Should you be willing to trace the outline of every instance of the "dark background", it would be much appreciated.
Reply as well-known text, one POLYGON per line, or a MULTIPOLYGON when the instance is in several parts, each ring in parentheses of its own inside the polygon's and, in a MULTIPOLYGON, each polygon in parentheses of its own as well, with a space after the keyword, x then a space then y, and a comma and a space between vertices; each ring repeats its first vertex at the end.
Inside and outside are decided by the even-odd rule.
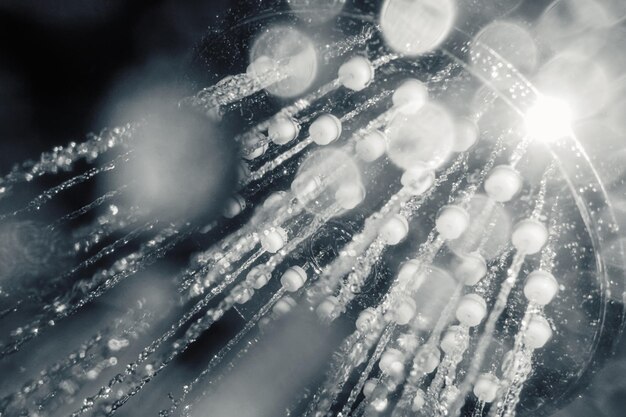
POLYGON ((0 172, 7 172, 13 163, 32 158, 56 145, 63 145, 72 140, 80 141, 89 131, 98 131, 104 127, 113 98, 118 99, 120 94, 131 95, 155 82, 177 79, 196 44, 209 27, 216 26, 233 1, 229 0, 212 1, 202 0, 178 1, 170 0, 0 0, 0 172))

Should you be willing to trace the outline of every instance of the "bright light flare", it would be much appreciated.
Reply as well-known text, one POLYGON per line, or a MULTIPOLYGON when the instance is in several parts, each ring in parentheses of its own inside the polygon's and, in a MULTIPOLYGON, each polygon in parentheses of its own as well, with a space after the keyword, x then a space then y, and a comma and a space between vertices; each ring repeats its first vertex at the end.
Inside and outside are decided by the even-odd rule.
POLYGON ((525 118, 525 125, 527 133, 532 139, 548 142, 556 140, 570 134, 572 121, 572 115, 570 107, 566 101, 557 98, 546 96, 540 96, 532 107, 527 111, 525 118))

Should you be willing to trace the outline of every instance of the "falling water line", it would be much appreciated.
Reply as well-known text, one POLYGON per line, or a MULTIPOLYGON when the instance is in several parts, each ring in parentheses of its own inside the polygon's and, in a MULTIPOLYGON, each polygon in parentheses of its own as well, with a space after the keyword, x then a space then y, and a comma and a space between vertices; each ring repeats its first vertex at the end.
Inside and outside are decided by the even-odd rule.
POLYGON ((523 157, 529 146, 532 141, 531 136, 525 135, 519 143, 509 158, 509 165, 514 168, 516 167, 523 157))
MULTIPOLYGON (((106 415, 113 415, 118 408, 135 395, 153 378, 160 372, 179 354, 186 350, 202 333, 206 331, 237 303, 242 303, 238 298, 236 292, 239 288, 245 292, 250 284, 246 282, 234 288, 229 295, 214 308, 208 310, 203 318, 192 324, 183 337, 173 344, 174 348, 166 358, 150 374, 145 377, 125 395, 114 403, 111 412, 106 415)), ((335 206, 331 206, 326 213, 313 219, 308 226, 301 230, 299 235, 291 240, 285 247, 271 257, 266 263, 270 268, 265 272, 271 275, 275 267, 282 263, 286 256, 316 231, 339 209, 335 206)), ((263 254, 264 250, 260 249, 240 266, 236 272, 226 276, 225 280, 211 290, 210 294, 211 298, 221 293, 229 286, 263 254)))
MULTIPOLYGON (((530 319, 536 315, 543 316, 543 307, 529 301, 514 341, 514 346, 510 354, 509 364, 503 371, 503 378, 501 382, 498 398, 490 412, 490 416, 505 417, 513 417, 520 398, 521 391, 523 387, 533 370, 532 366, 533 350, 526 347, 524 341, 530 319)), ((559 236, 561 224, 561 212, 557 210, 559 198, 557 194, 551 211, 553 214, 550 218, 550 232, 548 241, 541 253, 540 270, 551 273, 554 267, 555 247, 559 236)), ((544 204, 540 201, 544 198, 547 186, 545 185, 551 173, 555 167, 551 164, 546 171, 539 194, 537 205, 544 204)))
POLYGON ((146 217, 137 207, 132 207, 125 209, 121 209, 115 205, 110 205, 107 213, 100 216, 89 224, 81 227, 72 233, 72 237, 73 243, 68 255, 73 256, 80 253, 89 253, 92 248, 102 242, 103 240, 117 232, 124 231, 139 222, 139 218, 146 217))
MULTIPOLYGON (((286 203, 277 209, 273 207, 262 207, 258 217, 256 216, 231 237, 227 237, 220 245, 218 250, 214 245, 213 249, 209 249, 210 255, 216 264, 215 266, 210 262, 203 266, 200 271, 190 272, 184 280, 180 292, 191 286, 193 291, 187 297, 192 298, 203 293, 205 289, 212 285, 227 271, 231 268, 232 264, 254 248, 260 240, 259 235, 263 230, 273 230, 285 225, 287 221, 301 214, 306 204, 322 192, 324 188, 320 186, 310 193, 304 195, 299 199, 291 198, 292 192, 287 193, 280 201, 286 200, 286 203), (197 278, 197 274, 203 274, 207 271, 201 283, 197 278), (274 217, 270 218, 273 213, 274 217), (232 249, 228 249, 229 245, 232 249)), ((324 222, 339 210, 335 205, 328 208, 328 212, 319 216, 324 222)), ((204 256, 208 255, 205 251, 204 256)))
MULTIPOLYGON (((215 385, 228 371, 228 369, 216 376, 213 376, 210 380, 205 383, 206 387, 196 399, 195 399, 183 408, 182 412, 185 417, 189 417, 192 407, 199 402, 202 398, 206 398, 212 390, 215 385)), ((230 369, 234 368, 237 362, 251 349, 253 345, 259 341, 259 338, 255 338, 237 351, 237 355, 231 360, 230 360, 228 365, 230 369)), ((266 326, 278 317, 282 317, 285 313, 277 314, 273 312, 269 317, 260 317, 258 321, 259 326, 261 325, 260 321, 264 319, 266 320, 266 326)), ((295 293, 292 293, 292 296, 298 296, 305 292, 307 287, 311 285, 313 281, 309 279, 302 288, 295 293)), ((312 267, 310 262, 307 262, 301 267, 306 271, 310 270, 312 267)), ((285 298, 283 293, 283 297, 277 298, 277 301, 283 298, 285 298)), ((284 292, 282 286, 279 292, 284 292)))
MULTIPOLYGON (((247 144, 243 149, 243 153, 249 153, 271 142, 270 137, 261 133, 268 129, 272 120, 282 117, 287 118, 292 118, 308 108, 316 101, 336 90, 342 86, 341 78, 337 77, 306 96, 298 100, 291 105, 284 108, 279 111, 271 118, 255 126, 248 131, 236 137, 235 140, 242 143, 247 144)), ((372 69, 376 70, 385 65, 399 58, 398 54, 387 54, 379 57, 371 62, 372 69)), ((318 115, 322 111, 319 111, 302 117, 297 123, 302 125, 307 123, 318 115)), ((387 117, 385 123, 391 118, 387 117)), ((354 92, 350 91, 351 95, 354 92)))
POLYGON ((280 63, 276 63, 275 68, 269 69, 261 74, 251 75, 247 73, 226 76, 212 86, 202 89, 193 95, 182 99, 178 103, 179 107, 183 107, 188 106, 202 110, 212 117, 216 114, 220 114, 220 108, 241 100, 266 88, 290 76, 290 72, 282 69, 280 63))
MULTIPOLYGON (((23 384, 22 388, 0 400, 0 409, 3 414, 11 410, 16 415, 20 413, 38 412, 45 407, 46 411, 53 411, 61 405, 72 401, 76 392, 93 377, 93 373, 104 366, 114 366, 109 356, 128 347, 130 343, 129 339, 148 331, 155 320, 156 316, 153 312, 144 310, 144 301, 139 300, 136 307, 131 308, 121 317, 115 320, 115 324, 111 325, 99 331, 81 344, 78 350, 73 351, 64 359, 40 371, 37 376, 23 384), (107 341, 107 349, 96 349, 107 341), (33 404, 36 408, 28 410, 27 402, 33 404), (81 369, 80 374, 73 371, 78 365, 81 369), (43 390, 45 390, 38 399, 34 396, 43 390), (63 389, 64 385, 73 389, 63 389)), ((164 316, 169 309, 162 306, 158 314, 164 316)))
POLYGON ((460 154, 450 166, 439 175, 431 187, 423 195, 413 196, 407 189, 402 188, 385 203, 383 207, 366 219, 362 230, 359 234, 355 235, 338 257, 321 272, 318 284, 309 291, 307 297, 310 304, 318 304, 324 297, 329 295, 337 286, 344 275, 348 273, 355 264, 361 262, 367 249, 377 240, 378 230, 384 220, 397 211, 409 220, 418 210, 422 204, 434 195, 434 191, 447 180, 450 175, 460 168, 465 156, 460 154))
POLYGON ((390 324, 385 329, 377 344, 375 349, 370 358, 366 366, 360 374, 359 379, 351 391, 347 400, 338 416, 343 416, 347 417, 363 388, 371 372, 389 343, 395 331, 395 324, 390 324))
MULTIPOLYGON (((264 249, 259 249, 252 255, 233 273, 226 275, 221 283, 211 289, 207 295, 192 309, 193 314, 187 314, 180 320, 178 324, 144 350, 140 356, 139 360, 126 366, 132 371, 116 377, 110 381, 107 387, 102 387, 98 394, 85 400, 85 404, 90 404, 85 406, 72 415, 77 417, 92 408, 97 400, 106 398, 112 386, 124 381, 142 363, 148 358, 150 354, 156 351, 163 342, 171 337, 186 322, 209 303, 212 299, 234 283, 236 279, 256 261, 259 257, 265 253, 264 249)), ((227 311, 235 304, 236 298, 232 295, 226 298, 216 307, 207 311, 204 317, 200 319, 187 330, 184 337, 175 342, 172 349, 160 362, 157 367, 152 366, 149 374, 144 376, 123 396, 115 401, 107 415, 112 415, 126 402, 140 391, 145 385, 168 365, 176 356, 182 352, 227 311)), ((286 247, 270 258, 267 263, 275 267, 296 247, 313 233, 331 216, 321 216, 313 220, 309 226, 300 236, 291 240, 286 247)), ((336 207, 331 207, 330 211, 335 211, 336 207)))
POLYGON ((207 250, 196 255, 196 259, 201 259, 200 268, 193 268, 183 273, 179 289, 179 293, 184 293, 191 287, 193 291, 188 296, 192 298, 203 293, 206 286, 211 284, 221 272, 229 270, 234 262, 240 259, 244 254, 253 249, 259 240, 259 231, 278 227, 302 213, 309 199, 315 198, 322 191, 321 187, 299 199, 294 197, 291 191, 285 192, 280 201, 285 203, 277 207, 274 203, 268 207, 261 205, 250 220, 236 231, 222 239, 207 250), (204 278, 197 278, 205 274, 209 274, 204 278))
POLYGON ((180 242, 190 236, 194 229, 190 227, 180 232, 177 227, 170 227, 165 229, 148 242, 142 244, 136 252, 118 261, 108 270, 104 270, 95 274, 90 281, 81 283, 81 287, 77 287, 79 299, 75 300, 77 294, 73 291, 57 297, 54 301, 44 305, 40 313, 26 325, 14 329, 10 334, 17 339, 0 346, 0 357, 5 357, 10 354, 17 352, 23 344, 37 337, 44 330, 55 325, 60 320, 71 316, 84 306, 97 298, 126 278, 133 275, 161 258, 180 242))
MULTIPOLYGON (((117 250, 136 238, 146 231, 154 228, 158 221, 150 222, 136 228, 121 238, 103 248, 97 253, 80 263, 72 269, 57 277, 49 279, 50 283, 63 283, 71 277, 99 261, 101 259, 113 253, 117 250)), ((48 294, 42 293, 35 295, 29 296, 23 299, 18 300, 15 305, 0 312, 0 318, 4 318, 10 313, 14 313, 19 311, 19 306, 24 304, 28 301, 41 301, 47 298, 48 294)), ((80 281, 74 284, 74 288, 84 286, 84 282, 80 281)))
POLYGON ((529 320, 538 311, 538 307, 529 302, 522 319, 520 328, 515 337, 514 346, 510 359, 510 364, 504 371, 505 375, 500 385, 498 394, 489 415, 501 417, 505 415, 510 416, 514 411, 519 399, 519 394, 526 380, 532 371, 532 350, 525 348, 523 342, 529 320))
MULTIPOLYGON (((378 340, 374 354, 375 359, 369 359, 372 367, 384 350, 395 331, 395 324, 385 326, 378 331, 373 331, 372 334, 365 336, 363 341, 366 347, 365 352, 369 350, 376 339, 378 340)), ((350 363, 348 360, 343 366, 347 368, 343 373, 343 379, 336 379, 335 384, 330 390, 331 395, 326 395, 326 401, 319 406, 315 415, 322 415, 328 412, 333 403, 352 372, 361 363, 350 363)), ((432 232, 425 243, 421 246, 419 255, 422 260, 421 264, 430 263, 443 243, 443 240, 435 238, 432 232)), ((405 290, 408 283, 396 278, 392 285, 392 290, 388 292, 384 299, 376 309, 381 311, 385 306, 390 304, 393 297, 405 290)), ((348 401, 351 409, 370 371, 361 374, 359 381, 361 388, 354 388, 348 401)), ((420 283, 415 284, 412 292, 418 291, 423 281, 418 282, 420 283)), ((326 387, 330 387, 332 379, 328 379, 329 383, 326 387)), ((349 358, 349 356, 344 356, 344 358, 349 358)), ((354 347, 357 346, 355 341, 354 347)), ((349 288, 348 284, 345 288, 349 288)))
MULTIPOLYGON (((412 276, 419 275, 419 279, 414 282, 409 282, 406 280, 400 280, 398 276, 392 284, 391 290, 386 295, 384 301, 377 307, 380 309, 384 306, 389 305, 393 305, 393 298, 403 294, 409 294, 409 297, 413 297, 419 290, 425 279, 425 274, 426 266, 431 264, 434 258, 444 243, 443 239, 436 235, 435 231, 432 231, 425 242, 421 245, 416 259, 419 259, 419 268, 412 276), (411 284, 411 288, 407 287, 411 284)), ((347 401, 350 405, 348 409, 344 408, 343 415, 347 415, 347 412, 351 409, 358 394, 361 390, 370 372, 361 375, 359 388, 355 387, 356 392, 353 390, 354 397, 351 396, 352 401, 347 401)), ((396 340, 398 335, 394 325, 389 325, 393 327, 390 335, 396 340)), ((413 356, 410 352, 407 356, 413 356)), ((382 350, 386 347, 388 340, 382 350)))
POLYGON ((247 321, 246 325, 221 349, 216 353, 202 372, 188 384, 184 385, 183 393, 178 400, 174 401, 169 410, 164 410, 159 413, 159 417, 166 417, 171 416, 180 405, 184 404, 187 397, 199 383, 203 382, 215 368, 221 364, 224 359, 230 352, 251 330, 255 328, 259 321, 266 316, 279 299, 285 295, 286 291, 282 286, 265 305, 263 305, 255 315, 247 321))
POLYGON ((505 150, 504 133, 499 136, 494 145, 494 147, 488 159, 480 171, 476 179, 470 184, 469 184, 465 190, 461 191, 460 195, 457 200, 457 204, 464 206, 468 205, 471 200, 475 195, 479 188, 484 182, 487 176, 495 164, 498 157, 505 150))
MULTIPOLYGON (((264 164, 252 173, 240 183, 242 187, 261 179, 270 172, 274 171, 278 167, 301 152, 314 142, 312 136, 308 136, 299 142, 294 146, 272 160, 264 164)), ((353 110, 343 115, 339 120, 343 123, 348 122, 357 116, 375 105, 390 95, 392 91, 386 90, 382 92, 362 103, 353 110)))
MULTIPOLYGON (((504 149, 503 140, 501 135, 495 145, 487 161, 479 173, 477 179, 464 190, 461 190, 456 197, 452 193, 449 197, 449 202, 457 200, 457 204, 467 205, 477 191, 479 186, 483 183, 488 173, 494 165, 497 158, 504 149)), ((425 345, 426 349, 436 345, 439 340, 444 329, 452 319, 457 304, 463 292, 464 287, 464 283, 459 283, 456 287, 435 325, 425 345)), ((405 386, 398 405, 405 406, 412 400, 408 397, 413 395, 417 390, 417 385, 421 379, 420 370, 415 367, 419 365, 416 362, 411 372, 416 378, 409 378, 405 386)), ((431 404, 435 403, 438 397, 434 398, 435 392, 434 388, 429 390, 427 397, 427 403, 431 404)), ((459 155, 457 163, 461 166, 466 166, 466 155, 459 155)), ((449 367, 457 366, 456 358, 460 361, 459 354, 454 358, 449 358, 449 367)), ((453 189, 459 189, 461 183, 464 179, 463 175, 453 185, 453 189)), ((444 240, 438 239, 440 246, 432 248, 435 254, 441 246, 444 240)), ((441 368, 446 366, 442 363, 438 368, 436 378, 440 373, 441 368)), ((437 380, 442 380, 442 376, 437 380)), ((434 229, 431 234, 435 233, 434 229)))
POLYGON ((97 198, 97 199, 78 209, 68 214, 61 217, 48 226, 52 231, 63 224, 76 219, 81 216, 100 206, 105 203, 120 195, 128 189, 129 184, 127 184, 122 186, 115 190, 110 191, 97 198))
POLYGON ((7 213, 0 215, 0 221, 10 217, 14 217, 20 214, 33 211, 38 210, 46 203, 50 201, 56 195, 73 187, 89 180, 99 174, 114 170, 118 165, 126 163, 133 158, 133 151, 131 150, 118 156, 106 164, 100 167, 94 167, 84 173, 67 180, 60 184, 47 190, 32 200, 24 207, 9 213, 7 213))
MULTIPOLYGON (((261 178, 270 171, 274 169, 288 159, 300 152, 312 142, 311 138, 309 137, 285 153, 274 160, 265 164, 243 182, 243 185, 257 180, 261 178)), ((358 114, 392 93, 389 91, 384 91, 384 92, 373 98, 367 101, 353 111, 343 116, 342 121, 343 122, 350 120, 358 114)), ((186 289, 190 287, 193 281, 191 277, 196 276, 198 272, 192 272, 189 277, 185 281, 183 289, 186 289)), ((245 236, 251 232, 243 233, 245 226, 237 233, 240 235, 245 236)), ((295 215, 298 211, 291 210, 291 216, 295 215)), ((226 260, 227 264, 231 262, 230 260, 226 260)))
MULTIPOLYGON (((189 105, 203 109, 209 114, 214 113, 216 108, 220 114, 220 107, 229 105, 272 85, 290 76, 290 71, 270 70, 259 76, 251 77, 246 73, 225 77, 216 84, 210 87, 201 90, 193 96, 182 99, 178 105, 189 105)), ((365 44, 376 33, 370 27, 360 33, 328 46, 328 51, 321 53, 326 60, 343 55, 355 47, 365 44)), ((288 67, 288 62, 291 56, 277 63, 276 68, 288 67)))
MULTIPOLYGON (((390 395, 396 391, 399 385, 406 381, 408 375, 405 371, 420 347, 418 335, 419 330, 412 327, 408 333, 403 334, 410 337, 415 337, 415 346, 401 349, 404 358, 402 375, 395 381, 390 374, 384 373, 379 377, 373 379, 374 384, 372 392, 375 392, 376 388, 380 386, 384 387, 385 393, 384 399, 388 401, 390 395)), ((372 397, 365 397, 359 405, 350 415, 354 417, 364 415, 367 417, 373 417, 378 413, 371 410, 375 410, 374 402, 380 399, 372 397)), ((396 331, 391 340, 396 340, 396 345, 400 345, 399 338, 404 337, 400 332, 396 331)), ((366 380, 360 386, 361 391, 363 390, 366 380)), ((396 346, 400 348, 403 346, 396 346)))
POLYGON ((141 121, 126 124, 118 127, 103 130, 100 134, 89 134, 86 141, 79 143, 72 142, 64 147, 56 147, 50 152, 45 152, 41 154, 39 161, 35 162, 31 161, 24 162, 0 179, 0 199, 7 195, 15 185, 25 182, 30 182, 41 176, 71 170, 76 162, 82 159, 91 162, 107 151, 127 142, 138 128, 142 127, 146 122, 141 121))
POLYGON ((322 61, 327 62, 344 55, 358 47, 366 46, 368 41, 370 41, 373 36, 380 31, 379 25, 365 24, 364 28, 362 29, 360 33, 350 36, 342 40, 329 44, 324 45, 325 50, 321 51, 322 61))
POLYGON ((83 402, 83 406, 78 410, 72 413, 72 417, 77 417, 89 411, 95 406, 96 402, 106 398, 111 394, 112 387, 119 383, 123 382, 128 376, 132 376, 136 371, 139 365, 146 361, 163 343, 175 335, 184 325, 205 308, 212 299, 212 297, 206 297, 196 303, 193 308, 188 311, 162 335, 150 343, 150 345, 146 346, 138 356, 137 360, 128 364, 125 369, 124 373, 118 374, 114 377, 93 396, 85 398, 83 402))
MULTIPOLYGON (((476 348, 474 352, 474 357, 463 381, 460 387, 459 395, 452 405, 451 411, 457 412, 461 409, 466 396, 479 373, 483 361, 495 330, 497 322, 505 308, 508 301, 509 295, 516 283, 517 279, 525 258, 525 253, 516 250, 511 264, 507 272, 507 276, 505 280, 502 284, 493 307, 487 318, 482 335, 479 340, 476 348)), ((544 206, 545 200, 546 189, 548 182, 554 171, 554 165, 551 163, 545 171, 542 177, 538 198, 535 204, 535 208, 544 206)), ((537 218, 541 213, 533 210, 533 218, 537 218)))
POLYGON ((482 417, 484 413, 485 403, 484 401, 478 400, 477 404, 472 413, 472 417, 482 417))
POLYGON ((363 356, 379 338, 382 328, 380 331, 369 335, 363 335, 359 330, 355 330, 352 334, 345 339, 339 349, 335 354, 335 360, 328 373, 324 383, 320 386, 303 415, 303 417, 319 416, 323 416, 327 410, 331 407, 335 397, 340 393, 343 387, 347 382, 354 369, 360 365, 365 359, 365 357, 352 359, 352 357, 357 355, 360 350, 363 356))

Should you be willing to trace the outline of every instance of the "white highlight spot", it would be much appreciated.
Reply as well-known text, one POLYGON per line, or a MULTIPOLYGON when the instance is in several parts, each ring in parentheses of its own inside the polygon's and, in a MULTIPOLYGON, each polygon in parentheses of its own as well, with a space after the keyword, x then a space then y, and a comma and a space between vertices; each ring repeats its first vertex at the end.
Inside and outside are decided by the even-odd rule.
POLYGON ((568 105, 565 101, 556 98, 545 96, 540 96, 536 102, 526 113, 524 120, 527 133, 531 138, 543 141, 552 141, 561 138, 570 134, 571 130, 572 116, 571 111, 568 105))

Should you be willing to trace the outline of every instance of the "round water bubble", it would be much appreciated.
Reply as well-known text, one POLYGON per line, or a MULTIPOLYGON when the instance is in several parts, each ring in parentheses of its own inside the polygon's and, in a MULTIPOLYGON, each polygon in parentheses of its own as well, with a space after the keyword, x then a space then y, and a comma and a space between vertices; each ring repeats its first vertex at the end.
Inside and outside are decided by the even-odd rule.
POLYGON ((530 33, 523 27, 515 23, 503 21, 498 21, 490 24, 484 28, 473 38, 470 48, 470 54, 472 66, 483 76, 487 79, 498 78, 491 75, 498 73, 497 68, 486 68, 482 66, 480 56, 486 49, 495 53, 518 70, 522 72, 527 72, 531 71, 536 67, 538 59, 538 49, 530 33))
POLYGON ((446 160, 452 149, 455 137, 455 124, 449 112, 439 104, 428 103, 413 115, 406 115, 398 114, 389 125, 387 134, 388 138, 388 156, 395 164, 404 169, 409 169, 419 164, 423 164, 429 168, 435 168, 441 165, 446 160))
MULTIPOLYGON (((280 97, 292 97, 300 94, 310 87, 317 73, 317 56, 315 48, 311 40, 299 31, 287 26, 275 26, 265 30, 254 42, 251 51, 249 62, 253 63, 271 62, 276 71, 285 72, 285 77, 265 88, 268 92, 280 97)), ((265 65, 258 64, 264 68, 265 65)))
POLYGON ((477 195, 472 198, 467 209, 470 216, 470 225, 466 230, 458 239, 448 242, 449 248, 455 253, 460 256, 471 253, 477 252, 486 259, 492 259, 498 256, 506 247, 510 238, 511 228, 511 220, 509 215, 503 207, 498 203, 494 202, 484 195, 477 195))
POLYGON ((344 210, 343 200, 349 197, 351 201, 364 197, 364 193, 359 196, 357 190, 363 190, 360 172, 353 158, 342 150, 323 148, 308 155, 301 164, 291 186, 292 191, 304 206, 307 211, 317 214, 325 213, 332 206, 337 206, 340 211, 344 210))
POLYGON ((565 101, 571 110, 574 119, 581 119, 595 114, 605 106, 609 95, 609 82, 602 67, 583 56, 565 53, 558 55, 541 67, 535 80, 539 91, 544 95, 565 101))
POLYGON ((293 12, 301 19, 310 24, 320 24, 329 21, 338 15, 344 7, 346 0, 287 0, 287 3, 293 12))
POLYGON ((389 47, 399 53, 410 56, 418 55, 433 50, 446 38, 453 26, 456 12, 453 0, 386 0, 382 7, 380 18, 380 24, 383 36, 389 47))

